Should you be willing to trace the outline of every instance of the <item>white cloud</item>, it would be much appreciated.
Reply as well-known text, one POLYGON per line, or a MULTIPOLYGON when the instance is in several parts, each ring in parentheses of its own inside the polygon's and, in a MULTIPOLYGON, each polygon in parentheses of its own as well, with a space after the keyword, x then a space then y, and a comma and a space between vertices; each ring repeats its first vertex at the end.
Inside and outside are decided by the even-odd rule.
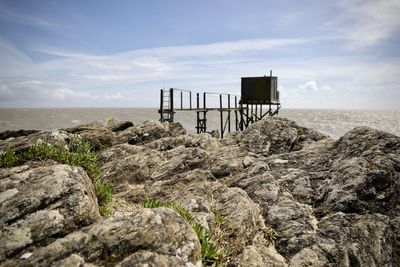
POLYGON ((124 99, 124 96, 119 92, 112 94, 107 94, 103 97, 105 97, 105 99, 110 100, 119 100, 124 99))
MULTIPOLYGON (((72 52, 54 60, 36 63, 22 57, 16 49, 0 47, 0 55, 11 51, 10 58, 0 64, 0 82, 3 86, 0 91, 0 106, 11 106, 6 100, 12 99, 27 103, 44 103, 45 106, 75 103, 82 106, 121 105, 156 106, 158 99, 158 89, 169 86, 197 91, 240 92, 240 77, 265 75, 271 68, 279 78, 279 84, 284 105, 324 106, 328 103, 330 107, 353 107, 352 98, 368 93, 395 87, 400 83, 400 61, 394 58, 377 61, 369 61, 363 58, 334 55, 330 57, 292 53, 304 44, 303 39, 289 41, 277 40, 251 40, 202 45, 134 50, 105 56, 88 55, 72 52), (330 98, 337 95, 347 96, 334 100, 330 98), (273 43, 276 47, 265 45, 273 43), (245 46, 240 48, 237 43, 245 46), (296 90, 300 87, 305 90, 296 90)), ((396 92, 388 93, 371 96, 371 107, 377 103, 376 98, 380 97, 385 107, 400 108, 396 100, 396 92)), ((314 40, 308 47, 319 44, 314 40)), ((58 49, 51 50, 56 54, 58 49)))
POLYGON ((307 82, 303 85, 300 86, 301 89, 306 89, 310 91, 317 91, 318 89, 317 83, 314 81, 309 81, 307 82))
POLYGON ((87 74, 89 75, 85 75, 81 76, 84 77, 88 79, 102 82, 123 81, 129 80, 133 77, 129 75, 117 74, 87 74))
POLYGON ((340 18, 341 22, 337 25, 339 29, 339 33, 345 37, 352 39, 354 47, 373 45, 391 37, 400 30, 400 0, 343 0, 339 2, 339 6, 343 9, 345 15, 340 18))
POLYGON ((36 51, 62 57, 88 59, 100 59, 105 60, 113 58, 136 58, 136 63, 141 64, 150 65, 155 62, 158 64, 158 58, 183 57, 188 57, 192 56, 196 57, 214 55, 223 55, 246 51, 270 50, 275 48, 310 42, 306 39, 294 38, 287 38, 285 39, 248 39, 224 42, 194 45, 174 46, 140 49, 124 52, 117 54, 111 56, 113 57, 105 56, 103 57, 66 51, 52 48, 37 48, 36 51))
POLYGON ((95 99, 99 98, 97 96, 93 96, 89 93, 85 92, 80 92, 76 91, 66 88, 59 88, 55 90, 54 90, 53 94, 55 98, 61 99, 62 100, 70 98, 82 98, 95 99))

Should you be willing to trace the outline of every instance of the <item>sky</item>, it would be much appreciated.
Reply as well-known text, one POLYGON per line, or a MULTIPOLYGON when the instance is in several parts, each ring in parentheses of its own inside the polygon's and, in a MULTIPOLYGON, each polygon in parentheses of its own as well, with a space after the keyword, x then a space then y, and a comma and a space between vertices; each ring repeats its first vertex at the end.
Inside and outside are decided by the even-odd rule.
POLYGON ((177 0, 120 0, 116 1, 82 0, 0 0, 0 108, 19 107, 159 107, 159 89, 172 87, 192 90, 196 92, 210 91, 217 92, 240 93, 241 77, 269 75, 269 69, 277 76, 282 106, 286 108, 371 109, 400 109, 400 0, 312 0, 306 1, 195 0, 191 1, 177 0))

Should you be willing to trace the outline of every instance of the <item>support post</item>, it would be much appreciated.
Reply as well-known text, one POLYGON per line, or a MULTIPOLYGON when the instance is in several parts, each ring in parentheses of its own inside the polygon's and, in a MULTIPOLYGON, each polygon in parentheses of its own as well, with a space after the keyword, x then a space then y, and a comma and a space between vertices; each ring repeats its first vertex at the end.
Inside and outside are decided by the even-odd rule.
POLYGON ((181 90, 180 95, 181 109, 183 109, 183 93, 181 90))
MULTIPOLYGON (((199 135, 200 131, 200 113, 199 111, 195 112, 197 113, 197 132, 199 135)), ((200 100, 199 93, 197 93, 197 110, 199 110, 199 106, 200 100)))
POLYGON ((223 138, 224 131, 223 122, 223 118, 222 103, 222 95, 220 95, 220 120, 221 134, 221 138, 223 138))
POLYGON ((258 119, 258 104, 256 104, 255 107, 255 114, 254 112, 255 116, 255 121, 259 120, 258 119))
POLYGON ((173 88, 170 88, 170 122, 173 122, 174 118, 174 103, 173 88))
POLYGON ((238 131, 239 129, 238 121, 237 106, 237 96, 235 96, 235 130, 238 131))
POLYGON ((170 88, 170 108, 172 113, 174 109, 174 99, 173 92, 173 88, 170 88))
POLYGON ((160 92, 160 111, 159 109, 160 116, 160 120, 162 123, 163 119, 163 89, 161 89, 160 92))
POLYGON ((230 106, 231 108, 230 103, 230 94, 228 94, 228 119, 227 117, 228 121, 228 133, 230 133, 231 129, 231 113, 230 106))
POLYGON ((190 110, 192 110, 192 93, 190 90, 189 94, 190 104, 190 110))

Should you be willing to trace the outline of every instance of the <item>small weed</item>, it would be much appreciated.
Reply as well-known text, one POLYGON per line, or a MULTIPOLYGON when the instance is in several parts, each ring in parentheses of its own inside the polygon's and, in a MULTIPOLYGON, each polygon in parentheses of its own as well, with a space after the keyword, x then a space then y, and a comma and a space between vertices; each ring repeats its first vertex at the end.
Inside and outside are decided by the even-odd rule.
POLYGON ((13 147, 8 147, 3 154, 0 154, 0 165, 3 166, 13 166, 17 165, 19 161, 19 157, 15 154, 14 149, 13 147))
POLYGON ((307 131, 307 128, 303 127, 298 127, 297 131, 298 133, 298 135, 302 135, 306 133, 307 133, 308 129, 307 131))
MULTIPOLYGON (((199 223, 192 213, 187 210, 177 203, 173 203, 169 204, 163 203, 153 198, 144 198, 142 201, 142 205, 146 208, 155 208, 162 207, 169 208, 175 211, 188 223, 189 223, 196 234, 199 240, 201 245, 201 249, 203 266, 220 266, 223 261, 226 254, 217 239, 218 238, 214 233, 203 226, 199 223)), ((223 216, 214 214, 215 222, 219 225, 223 223, 223 216)))
POLYGON ((108 208, 108 207, 112 200, 112 187, 106 184, 100 179, 101 175, 101 170, 100 165, 98 162, 98 154, 91 150, 90 144, 78 137, 74 137, 71 142, 71 150, 69 150, 61 143, 57 144, 37 143, 30 147, 30 149, 17 155, 12 147, 7 148, 3 154, 0 154, 0 163, 1 167, 7 167, 19 165, 25 162, 33 160, 33 161, 54 160, 61 163, 73 166, 82 166, 88 174, 92 181, 96 194, 100 208, 100 212, 103 216, 107 216, 111 213, 108 208))
POLYGON ((222 215, 216 212, 214 212, 214 220, 217 224, 221 225, 224 224, 224 219, 222 215))
POLYGON ((164 207, 164 205, 160 202, 157 200, 153 198, 149 198, 147 197, 142 200, 142 204, 144 208, 153 208, 164 207))
POLYGON ((374 146, 374 145, 370 140, 366 139, 364 143, 365 143, 364 148, 367 150, 374 146))
POLYGON ((268 228, 266 231, 266 236, 267 240, 270 244, 274 244, 276 240, 277 236, 277 234, 275 230, 271 228, 268 228))

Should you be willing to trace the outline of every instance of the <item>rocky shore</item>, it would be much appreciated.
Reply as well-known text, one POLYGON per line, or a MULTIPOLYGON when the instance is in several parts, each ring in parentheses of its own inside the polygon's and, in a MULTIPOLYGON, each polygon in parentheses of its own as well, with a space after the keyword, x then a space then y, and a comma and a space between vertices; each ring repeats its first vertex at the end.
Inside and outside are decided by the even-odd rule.
POLYGON ((71 151, 71 140, 77 136, 88 142, 98 155, 102 181, 113 187, 113 198, 109 208, 111 215, 102 217, 93 180, 80 165, 63 164, 50 158, 38 158, 16 164, 2 163, 0 173, 0 266, 244 266, 400 266, 400 137, 365 127, 356 128, 336 140, 283 118, 268 118, 251 125, 244 132, 232 133, 226 138, 218 139, 209 134, 188 135, 179 123, 163 123, 148 121, 138 124, 111 119, 49 132, 21 132, 0 142, 0 150, 3 155, 12 147, 12 156, 24 153, 37 143, 59 144, 71 151))

